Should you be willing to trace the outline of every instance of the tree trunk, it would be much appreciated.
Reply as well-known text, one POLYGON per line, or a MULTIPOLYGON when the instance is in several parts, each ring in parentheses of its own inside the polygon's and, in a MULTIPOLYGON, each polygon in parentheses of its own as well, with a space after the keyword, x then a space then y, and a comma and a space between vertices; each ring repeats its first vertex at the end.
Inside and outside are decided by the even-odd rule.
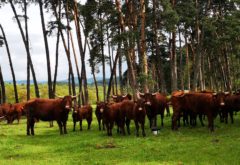
POLYGON ((8 56, 10 67, 13 80, 14 91, 15 97, 15 102, 17 103, 19 102, 18 95, 17 87, 16 83, 15 74, 13 66, 10 52, 6 36, 5 37, 5 33, 0 23, 0 28, 2 32, 3 37, 5 45, 6 45, 6 49, 8 56))
POLYGON ((50 98, 54 98, 53 93, 52 86, 51 69, 50 56, 48 43, 47 34, 45 26, 45 21, 43 10, 43 4, 42 0, 37 1, 39 2, 39 6, 41 19, 42 30, 44 41, 45 48, 46 54, 47 67, 48 83, 48 97, 50 98))
POLYGON ((9 0, 9 1, 11 5, 11 7, 14 13, 15 18, 16 18, 19 29, 23 40, 27 55, 27 57, 29 61, 30 68, 32 73, 33 79, 35 90, 36 97, 38 98, 40 97, 39 92, 39 90, 37 82, 35 73, 31 58, 30 52, 28 44, 28 40, 24 35, 24 33, 19 19, 14 5, 13 4, 12 0, 9 0))
POLYGON ((190 90, 191 86, 190 76, 190 72, 189 59, 189 48, 188 47, 189 45, 187 41, 187 37, 186 33, 184 37, 185 39, 185 47, 186 51, 185 49, 186 53, 186 66, 187 70, 186 68, 187 72, 186 70, 187 74, 186 72, 187 76, 186 75, 187 78, 187 89, 190 90))
POLYGON ((141 32, 140 31, 141 36, 140 41, 140 56, 139 56, 141 60, 139 60, 143 63, 140 63, 141 69, 142 67, 141 71, 145 78, 144 79, 143 85, 144 89, 144 93, 149 92, 149 89, 147 81, 148 71, 148 65, 146 51, 146 47, 145 30, 145 0, 140 0, 140 10, 141 32))
POLYGON ((2 103, 6 103, 6 95, 5 86, 2 73, 1 66, 0 67, 0 81, 1 89, 1 93, 0 93, 2 97, 2 103))
POLYGON ((182 46, 181 33, 180 28, 178 25, 178 30, 179 44, 179 50, 180 56, 179 71, 180 69, 179 73, 180 77, 179 75, 180 79, 180 86, 181 90, 184 90, 184 76, 183 72, 184 74, 183 69, 183 59, 182 46))
POLYGON ((110 95, 111 91, 111 87, 113 86, 111 86, 114 74, 116 69, 117 63, 119 56, 119 48, 118 46, 117 54, 116 54, 114 62, 113 67, 111 71, 111 74, 108 86, 107 97, 107 101, 109 102, 110 95))
POLYGON ((60 30, 61 14, 61 2, 62 1, 58 0, 59 4, 58 2, 59 7, 58 14, 57 13, 56 6, 53 6, 54 15, 55 15, 57 21, 59 22, 58 27, 57 35, 56 46, 55 54, 56 58, 55 65, 54 77, 53 84, 53 96, 55 99, 56 93, 56 87, 57 77, 58 67, 59 51, 59 44, 60 36, 60 32, 61 28, 60 30))
MULTIPOLYGON (((85 51, 83 49, 81 33, 80 24, 79 26, 80 20, 78 14, 78 9, 76 0, 74 0, 74 20, 76 31, 77 38, 78 42, 79 52, 80 52, 81 62, 82 66, 81 75, 83 82, 84 88, 85 100, 85 104, 88 104, 89 98, 88 94, 87 79, 86 73, 85 58, 85 51)), ((86 42, 85 43, 85 48, 86 46, 86 42)), ((86 38, 84 39, 86 40, 86 38)))

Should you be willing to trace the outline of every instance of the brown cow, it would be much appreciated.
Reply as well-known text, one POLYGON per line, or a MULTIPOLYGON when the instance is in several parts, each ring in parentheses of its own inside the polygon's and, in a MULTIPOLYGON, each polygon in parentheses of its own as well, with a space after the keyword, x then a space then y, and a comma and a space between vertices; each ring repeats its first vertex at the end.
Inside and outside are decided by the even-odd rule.
POLYGON ((90 129, 92 120, 92 109, 91 105, 85 105, 81 107, 80 107, 73 111, 73 112, 72 116, 74 125, 73 127, 73 131, 75 131, 76 122, 79 121, 80 125, 80 131, 82 131, 82 120, 85 119, 87 120, 88 126, 88 130, 90 129))
POLYGON ((58 124, 60 132, 60 134, 67 134, 66 125, 68 118, 69 111, 71 110, 72 106, 72 100, 76 98, 76 96, 72 97, 73 96, 64 96, 66 97, 55 99, 36 99, 28 101, 25 105, 24 108, 26 110, 27 122, 27 135, 30 135, 30 131, 32 136, 33 134, 34 136, 34 128, 35 120, 49 121, 53 121, 56 120, 58 124))
POLYGON ((22 115, 26 114, 25 113, 23 109, 24 109, 25 102, 21 102, 23 103, 18 103, 12 104, 11 108, 10 109, 6 115, 6 117, 8 121, 8 123, 13 123, 16 118, 18 122, 18 124, 20 120, 22 115))
POLYGON ((13 104, 5 103, 3 104, 1 104, 0 107, 0 119, 6 119, 8 124, 10 124, 11 119, 8 117, 8 115, 10 112, 12 105, 13 104))
POLYGON ((112 136, 112 129, 114 125, 115 122, 120 129, 121 129, 121 133, 124 135, 125 135, 125 131, 124 126, 125 122, 123 110, 122 112, 120 109, 122 103, 115 103, 113 104, 105 104, 103 108, 103 122, 105 123, 107 130, 107 134, 108 136, 112 136))
POLYGON ((233 117, 233 112, 237 112, 240 111, 240 95, 238 94, 232 94, 234 95, 230 95, 226 97, 225 102, 225 106, 223 108, 223 116, 225 120, 225 123, 228 123, 228 114, 230 115, 231 123, 233 123, 234 122, 233 117))
POLYGON ((107 103, 103 102, 98 102, 96 107, 95 114, 98 121, 99 130, 101 130, 101 129, 105 130, 105 126, 103 120, 103 113, 104 109, 103 109, 107 103), (102 129, 101 127, 102 124, 102 129))
POLYGON ((198 114, 203 114, 207 116, 208 120, 208 128, 212 131, 214 131, 214 119, 217 115, 221 106, 224 106, 225 102, 225 94, 223 93, 214 94, 208 93, 188 93, 178 96, 174 96, 179 98, 178 99, 178 100, 175 104, 174 102, 173 104, 174 100, 172 100, 173 108, 172 128, 177 130, 176 123, 177 119, 178 119, 180 114, 184 109, 190 112, 192 112, 198 114))
POLYGON ((128 134, 130 134, 130 121, 134 119, 136 131, 136 136, 139 136, 139 126, 138 124, 140 123, 142 131, 142 134, 144 138, 146 135, 144 128, 145 122, 146 111, 145 108, 145 101, 143 99, 139 99, 135 102, 129 101, 130 100, 123 101, 121 107, 121 111, 124 111, 126 119, 126 125, 128 134))
POLYGON ((113 95, 112 97, 114 102, 119 103, 117 102, 121 102, 125 100, 131 100, 132 98, 133 97, 129 94, 125 94, 127 95, 113 95))
POLYGON ((150 124, 150 128, 152 128, 152 126, 156 127, 157 125, 157 117, 156 119, 157 114, 160 114, 161 116, 161 124, 163 127, 164 110, 167 109, 165 110, 169 111, 169 106, 166 97, 161 94, 157 92, 158 93, 148 93, 142 94, 144 93, 139 93, 140 97, 145 100, 145 103, 146 113, 148 117, 150 124))

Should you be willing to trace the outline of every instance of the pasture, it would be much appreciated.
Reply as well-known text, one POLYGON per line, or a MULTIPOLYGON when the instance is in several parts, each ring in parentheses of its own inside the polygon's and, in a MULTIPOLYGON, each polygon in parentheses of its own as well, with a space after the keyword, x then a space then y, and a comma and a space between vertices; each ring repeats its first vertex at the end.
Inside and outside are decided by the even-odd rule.
MULTIPOLYGON (((16 124, 16 120, 13 125, 8 125, 4 122, 0 122, 0 165, 29 164, 117 164, 210 164, 239 164, 240 160, 240 152, 239 148, 240 144, 240 113, 235 117, 235 124, 229 124, 219 123, 219 118, 215 119, 216 132, 210 133, 206 127, 201 127, 199 121, 197 128, 186 127, 182 127, 177 131, 172 131, 171 126, 170 117, 164 117, 164 126, 158 135, 154 135, 150 132, 148 120, 145 125, 147 137, 143 138, 142 136, 136 137, 134 133, 134 123, 131 121, 131 135, 122 136, 116 133, 116 127, 114 127, 113 133, 113 137, 108 137, 104 131, 99 132, 95 113, 92 125, 91 130, 87 131, 87 123, 83 120, 83 131, 79 132, 79 125, 78 123, 76 132, 73 132, 73 126, 71 114, 69 114, 69 118, 67 126, 68 130, 68 135, 60 135, 56 121, 53 128, 49 128, 49 123, 41 121, 35 125, 35 136, 26 136, 26 119, 21 119, 20 124, 16 124)), ((158 115, 158 125, 160 125, 160 118, 158 115)), ((203 121, 207 126, 207 120, 203 121)))

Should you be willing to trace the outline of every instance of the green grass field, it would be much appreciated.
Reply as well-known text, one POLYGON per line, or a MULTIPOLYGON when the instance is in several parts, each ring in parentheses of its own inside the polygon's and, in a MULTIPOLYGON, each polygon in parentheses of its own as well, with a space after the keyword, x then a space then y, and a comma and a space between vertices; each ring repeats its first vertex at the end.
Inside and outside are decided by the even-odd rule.
MULTIPOLYGON (((240 164, 240 114, 235 117, 235 123, 226 125, 219 122, 218 117, 215 121, 216 129, 214 133, 210 133, 206 127, 197 126, 196 128, 182 127, 177 131, 171 131, 170 117, 165 117, 164 121, 165 125, 158 135, 153 135, 150 131, 148 121, 145 126, 146 128, 147 137, 135 137, 134 132, 135 127, 133 121, 131 124, 131 135, 123 136, 116 133, 116 127, 114 127, 113 133, 113 137, 106 136, 106 132, 99 132, 95 115, 93 121, 91 130, 86 130, 87 126, 86 120, 83 123, 83 131, 79 132, 79 125, 77 125, 77 132, 72 132, 73 126, 71 115, 69 116, 68 125, 68 135, 59 135, 59 131, 56 122, 54 122, 54 128, 49 128, 49 122, 40 122, 35 124, 35 136, 26 136, 26 119, 21 120, 20 124, 6 125, 5 121, 0 123, 0 165, 22 164, 26 165, 31 164, 109 164, 196 164, 240 164)), ((208 125, 206 119, 204 124, 208 125)), ((160 122, 160 116, 157 121, 160 122)))

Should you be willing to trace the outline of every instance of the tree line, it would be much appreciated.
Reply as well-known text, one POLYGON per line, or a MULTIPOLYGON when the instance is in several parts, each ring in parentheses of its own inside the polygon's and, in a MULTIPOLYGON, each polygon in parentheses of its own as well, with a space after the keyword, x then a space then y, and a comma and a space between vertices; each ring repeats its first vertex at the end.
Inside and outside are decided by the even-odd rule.
MULTIPOLYGON (((40 15, 46 55, 48 82, 48 98, 54 98, 56 94, 59 52, 60 43, 62 43, 68 62, 68 77, 69 95, 79 94, 78 104, 87 104, 89 100, 86 66, 89 62, 94 80, 97 101, 99 101, 98 84, 95 75, 102 69, 102 81, 104 101, 109 100, 110 94, 123 94, 126 90, 135 96, 136 90, 147 92, 159 91, 163 93, 170 93, 175 90, 198 90, 233 91, 240 87, 240 4, 239 0, 156 0, 87 0, 84 4, 76 0, 1 0, 0 5, 10 5, 26 50, 27 70, 27 99, 30 100, 30 78, 34 81, 35 97, 40 97, 37 79, 32 61, 30 47, 29 49, 28 9, 31 4, 35 4, 39 6, 40 15), (50 36, 56 36, 55 54, 50 54, 48 40, 50 36), (51 70, 50 56, 56 56, 55 67, 51 70), (46 21, 45 16, 46 11, 53 16, 54 21, 46 21), (111 71, 109 82, 106 81, 106 69, 111 71), (16 6, 22 7, 22 13, 17 13, 16 6), (128 69, 123 71, 124 62, 128 69), (90 59, 85 59, 88 52, 90 59), (75 66, 77 73, 72 72, 75 66), (76 76, 78 82, 74 81, 76 76), (76 37, 77 41, 72 38, 76 37)), ((7 41, 7 37, 1 24, 0 42, 1 48, 6 48, 10 65, 15 94, 15 101, 19 102, 13 63, 7 41)), ((0 66, 0 99, 2 103, 6 101, 6 96, 2 72, 0 66)))

